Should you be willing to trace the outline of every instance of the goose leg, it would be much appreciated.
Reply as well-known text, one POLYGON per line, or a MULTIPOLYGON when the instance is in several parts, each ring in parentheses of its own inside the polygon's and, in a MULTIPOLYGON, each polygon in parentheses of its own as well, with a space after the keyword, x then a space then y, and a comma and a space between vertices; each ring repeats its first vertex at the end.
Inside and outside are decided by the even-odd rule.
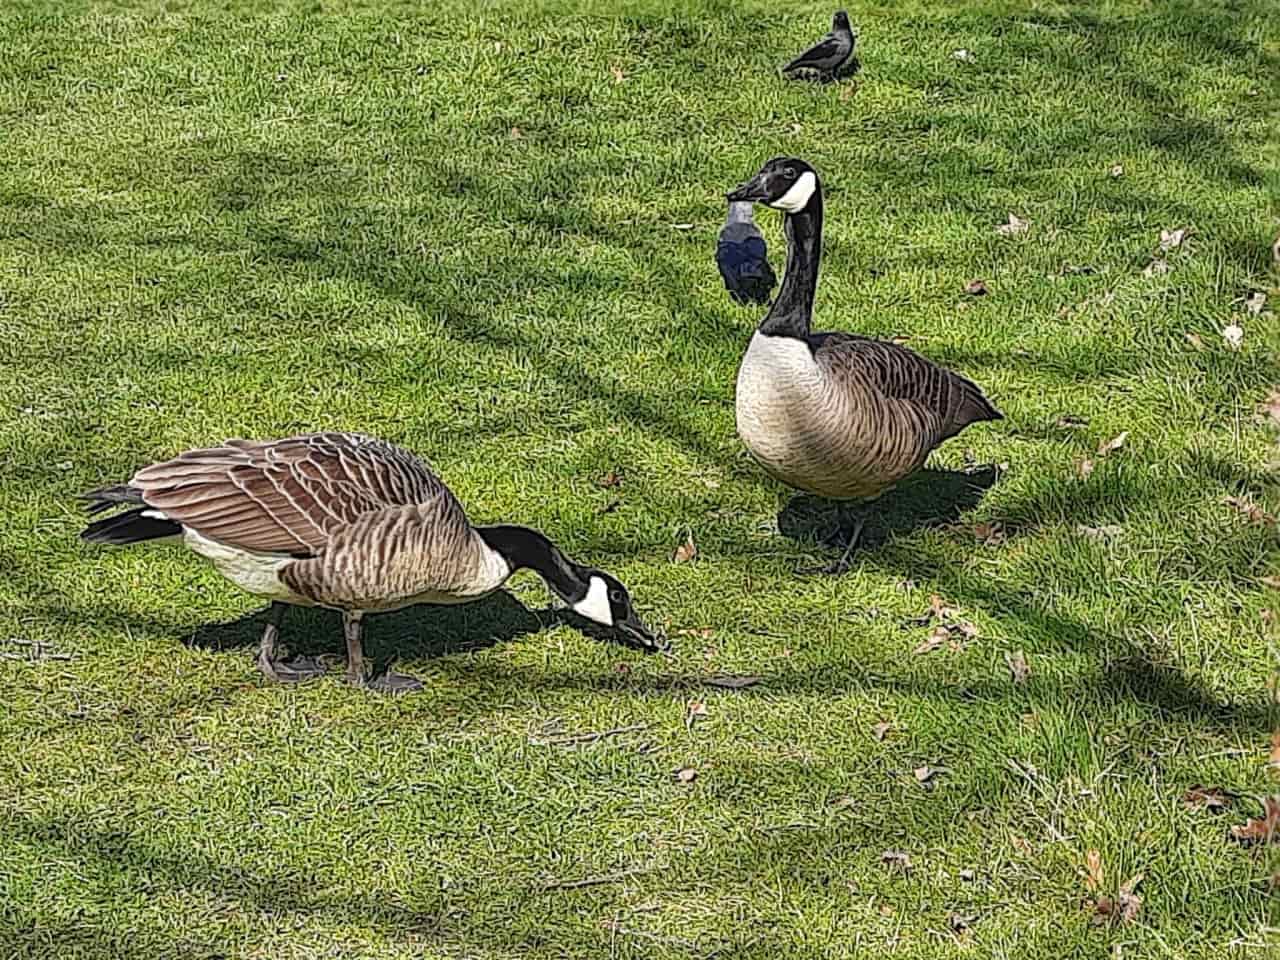
POLYGON ((343 619, 348 658, 347 671, 347 680, 350 684, 381 693, 396 694, 414 692, 422 689, 423 684, 415 678, 391 671, 389 667, 378 675, 371 677, 365 665, 362 637, 363 626, 360 612, 344 612, 343 619))
POLYGON ((279 659, 279 630, 286 608, 285 603, 273 602, 269 608, 257 659, 257 666, 266 677, 277 682, 294 683, 313 679, 324 674, 326 669, 314 657, 298 656, 285 660, 279 659))
POLYGON ((833 537, 835 546, 843 546, 844 550, 839 560, 819 567, 801 569, 799 573, 808 574, 843 575, 850 568, 849 560, 858 543, 865 524, 865 516, 855 507, 842 503, 837 508, 837 528, 833 537))

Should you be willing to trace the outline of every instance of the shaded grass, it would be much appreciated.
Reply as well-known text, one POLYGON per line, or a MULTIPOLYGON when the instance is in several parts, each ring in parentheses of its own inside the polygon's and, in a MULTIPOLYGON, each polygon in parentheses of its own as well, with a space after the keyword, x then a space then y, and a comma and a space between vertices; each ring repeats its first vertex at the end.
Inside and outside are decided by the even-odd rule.
MULTIPOLYGON (((1267 884, 1276 857, 1228 845, 1224 822, 1182 809, 1181 792, 1199 781, 1254 796, 1275 788, 1264 767, 1277 640, 1257 578, 1273 570, 1274 529, 1249 526, 1220 500, 1236 494, 1277 509, 1273 441, 1254 409, 1278 380, 1274 319, 1244 317, 1237 299, 1272 284, 1266 251, 1277 230, 1278 35, 1264 5, 857 7, 865 70, 858 88, 780 85, 771 72, 826 16, 756 6, 624 4, 618 17, 578 16, 564 3, 493 4, 476 13, 389 5, 42 4, 23 1, 4 20, 0 112, 8 136, 0 168, 0 501, 1 633, 51 644, 74 661, 0 662, 0 796, 0 944, 17 957, 367 957, 844 956, 896 947, 897 955, 1086 956, 1212 956, 1261 946, 1277 919, 1267 884), (507 599, 374 621, 374 641, 427 681, 422 696, 387 703, 328 682, 293 690, 265 686, 251 669, 252 603, 181 552, 82 550, 72 494, 188 445, 330 427, 374 432, 429 455, 478 520, 528 521, 619 576, 683 647, 674 665, 598 645, 507 599), (838 581, 795 578, 816 548, 777 534, 787 497, 744 457, 733 433, 732 378, 756 314, 730 305, 710 264, 723 191, 776 153, 802 154, 822 171, 830 197, 819 324, 895 336, 980 380, 1009 417, 944 446, 936 467, 1007 463, 999 482, 955 512, 917 488, 886 504, 853 571, 838 581), (1143 873, 1140 921, 1124 929, 1091 928, 1078 871, 1088 848, 1100 850, 1111 885, 1143 873), (981 630, 966 649, 912 657, 930 592, 942 595, 981 630), (1195 227, 1166 276, 1142 277, 1162 227, 1195 227), (650 728, 573 750, 536 745, 541 735, 643 724, 650 728), (1124 429, 1129 442, 1082 480, 1073 463, 1124 429), (765 683, 736 694, 702 687, 713 671, 759 674, 765 683), (971 525, 998 519, 1010 534, 1002 547, 977 546, 971 525), (621 882, 547 891, 546 882, 632 870, 621 882), (1026 686, 1012 684, 1002 656, 1021 648, 1033 666, 1026 686), (1025 238, 1002 239, 991 229, 1012 210, 1033 223, 1025 238), (695 564, 667 562, 686 527, 700 546, 695 564), (1225 350, 1219 330, 1243 316, 1244 350, 1225 350), (1122 536, 1098 543, 1077 525, 1121 524, 1122 536), (908 875, 879 864, 885 848, 910 853, 908 875), (923 763, 947 768, 931 791, 911 775, 923 763), (706 699, 710 717, 687 729, 688 699, 706 699), (949 930, 949 913, 974 917, 963 943, 949 930), (962 285, 981 275, 992 294, 971 301, 962 285), (617 466, 624 485, 605 491, 595 479, 617 466), (683 764, 700 770, 688 788, 670 781, 683 764)), ((300 647, 338 650, 332 619, 299 612, 286 629, 300 647)), ((541 586, 522 578, 515 594, 536 612, 547 604, 541 586)), ((778 222, 761 217, 780 256, 778 222)))

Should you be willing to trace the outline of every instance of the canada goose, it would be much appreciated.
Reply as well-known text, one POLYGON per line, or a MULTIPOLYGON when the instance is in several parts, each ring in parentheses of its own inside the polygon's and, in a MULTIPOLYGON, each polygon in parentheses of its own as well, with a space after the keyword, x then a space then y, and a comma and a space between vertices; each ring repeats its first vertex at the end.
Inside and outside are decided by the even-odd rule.
MULTIPOLYGON (((748 449, 770 475, 793 487, 842 502, 875 498, 918 469, 937 445, 977 421, 1003 418, 975 383, 893 343, 845 333, 811 333, 811 321, 821 253, 823 194, 817 172, 802 159, 780 158, 769 160, 755 176, 728 194, 729 202, 755 201, 783 211, 788 253, 782 288, 751 340, 739 370, 736 391, 736 427, 748 449)), ((857 516, 842 559, 831 570, 843 569, 866 519, 857 516)))
POLYGON ((812 46, 781 69, 782 74, 791 79, 815 79, 824 83, 856 73, 860 68, 860 63, 854 52, 857 36, 845 11, 838 11, 833 18, 831 31, 812 46))
POLYGON ((727 218, 718 236, 716 262, 727 290, 735 301, 741 304, 752 302, 763 305, 768 302, 770 294, 776 282, 776 276, 768 261, 765 240, 752 217, 752 203, 730 203, 727 218))
POLYGON ((311 658, 280 659, 276 647, 285 604, 320 606, 342 611, 347 651, 347 680, 385 693, 421 689, 420 681, 388 671, 374 678, 366 673, 362 643, 362 616, 420 604, 457 604, 473 601, 498 589, 517 569, 531 568, 579 615, 608 628, 619 642, 651 652, 662 648, 634 611, 626 588, 606 572, 573 563, 543 534, 521 526, 473 526, 449 488, 414 454, 377 439, 351 433, 319 433, 263 442, 231 440, 216 448, 187 451, 170 460, 141 468, 128 483, 84 493, 90 515, 123 505, 130 508, 90 523, 80 535, 89 542, 119 544, 178 537, 244 591, 272 600, 257 665, 271 679, 288 682, 316 677, 324 669, 311 658))

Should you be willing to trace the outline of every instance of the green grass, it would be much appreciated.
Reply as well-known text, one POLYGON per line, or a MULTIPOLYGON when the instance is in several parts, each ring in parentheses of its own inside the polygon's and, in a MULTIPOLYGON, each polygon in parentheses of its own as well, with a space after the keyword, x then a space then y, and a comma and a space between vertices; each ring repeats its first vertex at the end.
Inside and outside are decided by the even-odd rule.
MULTIPOLYGON (((0 23, 0 555, 0 653, 34 640, 74 658, 0 661, 0 958, 356 958, 847 957, 1159 957, 1263 956, 1280 920, 1268 883, 1280 856, 1231 844, 1225 832, 1278 785, 1266 767, 1279 636, 1265 618, 1277 535, 1221 503, 1235 495, 1279 511, 1274 440, 1255 408, 1280 380, 1274 317, 1246 316, 1239 299, 1274 285, 1268 249, 1280 225, 1280 24, 1266 2, 856 6, 865 70, 856 88, 783 85, 772 70, 824 27, 830 10, 633 0, 614 18, 548 2, 420 5, 17 3, 0 23), (538 620, 510 600, 373 621, 374 644, 426 680, 424 694, 390 702, 326 681, 292 690, 269 685, 252 669, 257 604, 178 549, 87 550, 73 494, 191 445, 325 428, 361 429, 427 455, 479 521, 529 522, 620 577, 679 645, 679 660, 646 659, 538 620), (779 152, 810 159, 829 187, 818 326, 895 336, 980 381, 1008 416, 944 445, 934 466, 1007 463, 1000 481, 949 525, 922 525, 924 490, 892 497, 846 577, 797 578, 823 551, 776 529, 786 494, 745 457, 733 431, 733 376, 758 312, 730 304, 709 256, 727 189, 779 152), (1131 925, 1092 926, 1080 872, 1088 849, 1100 851, 1109 889, 1141 872, 1143 909, 1131 925), (912 654, 927 630, 901 627, 935 592, 981 630, 964 650, 912 654), (1183 791, 1199 782, 1243 795, 1225 817, 1183 809, 1183 791), (1195 228, 1166 275, 1143 277, 1162 228, 1195 228), (648 723, 648 729, 578 746, 543 745, 545 736, 648 723), (1082 480, 1074 463, 1123 430, 1128 442, 1082 480), (739 693, 702 684, 720 671, 764 678, 739 693), (1025 650, 1032 677, 1015 686, 1003 656, 1025 650), (1001 521, 1007 543, 976 544, 974 524, 1001 521), (700 548, 693 564, 669 562, 687 528, 700 548), (1011 211, 1032 222, 1019 239, 993 232, 1011 211), (613 882, 561 890, 546 885, 626 871, 613 882), (1227 350, 1219 331, 1239 318, 1244 349, 1227 350), (928 791, 911 774, 921 764, 947 768, 928 791), (889 848, 911 856, 907 875, 880 864, 889 848), (1112 524, 1123 533, 1098 543, 1076 528, 1112 524), (709 716, 686 728, 689 700, 705 699, 709 716), (992 293, 972 300, 962 286, 978 276, 992 293), (617 490, 596 484, 613 467, 625 475, 617 490)), ((296 613, 285 637, 308 649, 339 650, 332 619, 296 613)), ((542 584, 523 574, 513 591, 532 610, 548 605, 542 584)), ((761 214, 780 262, 780 224, 761 214)))

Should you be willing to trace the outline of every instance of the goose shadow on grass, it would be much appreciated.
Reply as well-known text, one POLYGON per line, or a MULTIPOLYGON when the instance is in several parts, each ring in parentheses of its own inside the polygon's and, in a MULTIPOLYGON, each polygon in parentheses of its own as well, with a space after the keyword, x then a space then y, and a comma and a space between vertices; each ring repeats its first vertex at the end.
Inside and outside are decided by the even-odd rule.
MULTIPOLYGON (((924 469, 879 498, 858 508, 866 523, 858 542, 858 551, 874 549, 893 538, 919 529, 944 526, 958 522, 963 514, 977 506, 999 478, 1000 470, 992 464, 965 470, 924 469)), ((792 497, 777 516, 778 531, 785 537, 809 545, 826 540, 836 531, 838 504, 834 501, 801 492, 792 497)))
MULTIPOLYGON (((473 602, 454 606, 420 605, 367 618, 365 632, 366 652, 377 661, 431 659, 453 654, 476 651, 535 634, 570 621, 566 611, 553 608, 530 610, 505 589, 473 602)), ((289 607, 281 626, 281 641, 292 651, 308 654, 344 652, 342 620, 338 612, 319 608, 289 607)), ((234 620, 199 626, 184 642, 190 647, 219 651, 255 647, 261 640, 268 607, 262 607, 234 620)))

